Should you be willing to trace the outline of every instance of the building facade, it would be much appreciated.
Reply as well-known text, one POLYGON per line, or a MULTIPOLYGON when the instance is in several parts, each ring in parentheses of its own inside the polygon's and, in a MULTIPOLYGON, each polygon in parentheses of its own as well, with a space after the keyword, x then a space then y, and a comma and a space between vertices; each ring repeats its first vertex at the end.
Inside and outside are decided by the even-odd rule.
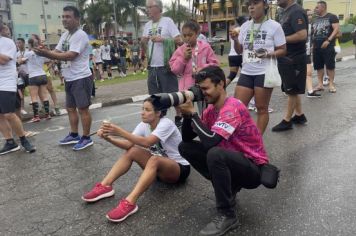
MULTIPOLYGON (((331 13, 336 15, 339 19, 340 20, 340 24, 344 24, 348 19, 353 17, 356 13, 356 1, 348 0, 324 0, 327 4, 327 11, 331 13)), ((303 2, 303 6, 305 9, 309 9, 313 10, 319 0, 304 0, 303 2)))
POLYGON ((10 7, 9 0, 0 0, 0 22, 2 22, 6 24, 9 24, 10 16, 10 7))
POLYGON ((63 7, 70 5, 77 6, 77 0, 11 0, 11 12, 13 31, 13 38, 23 38, 27 41, 31 36, 31 34, 38 34, 47 43, 52 45, 58 43, 59 38, 64 30, 62 23, 62 11, 63 7))

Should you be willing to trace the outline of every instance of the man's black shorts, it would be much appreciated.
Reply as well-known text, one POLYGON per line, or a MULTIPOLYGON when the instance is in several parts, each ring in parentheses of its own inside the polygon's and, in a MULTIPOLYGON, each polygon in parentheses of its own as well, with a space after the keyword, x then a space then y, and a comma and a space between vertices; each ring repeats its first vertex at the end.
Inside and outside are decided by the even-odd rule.
POLYGON ((14 113, 16 109, 16 96, 17 92, 1 91, 0 92, 0 114, 14 113))
POLYGON ((324 65, 325 65, 327 69, 331 70, 335 69, 335 59, 336 53, 334 47, 335 46, 330 46, 324 49, 319 48, 315 48, 313 52, 313 60, 314 70, 319 70, 324 69, 324 65))
POLYGON ((41 76, 37 76, 29 78, 29 86, 37 86, 46 85, 48 81, 46 75, 39 75, 41 76))
POLYGON ((242 67, 242 55, 236 55, 234 56, 228 56, 229 67, 242 67))
POLYGON ((278 68, 282 81, 282 91, 288 94, 305 94, 306 76, 306 54, 302 54, 294 57, 293 59, 287 57, 279 58, 278 61, 278 68))

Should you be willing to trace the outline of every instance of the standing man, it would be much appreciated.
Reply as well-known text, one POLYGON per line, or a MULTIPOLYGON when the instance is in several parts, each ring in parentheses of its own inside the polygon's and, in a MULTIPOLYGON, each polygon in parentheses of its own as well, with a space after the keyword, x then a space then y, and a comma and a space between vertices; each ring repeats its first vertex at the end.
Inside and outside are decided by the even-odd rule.
POLYGON ((28 70, 27 61, 25 58, 25 54, 29 51, 25 48, 25 40, 22 38, 18 38, 16 43, 18 48, 17 56, 18 76, 19 81, 18 82, 18 88, 21 92, 22 93, 21 100, 21 114, 27 114, 27 113, 24 109, 24 93, 25 89, 28 85, 29 79, 29 74, 28 70))
POLYGON ((5 32, 5 27, 0 20, 0 89, 0 130, 6 141, 3 148, 0 151, 0 155, 19 150, 20 146, 15 141, 13 137, 12 131, 14 131, 20 139, 21 144, 27 152, 31 153, 36 151, 36 148, 26 139, 24 130, 20 119, 15 113, 16 108, 17 90, 16 50, 16 45, 11 39, 7 38, 7 32, 5 32), (5 33, 6 37, 3 37, 5 33))
POLYGON ((136 72, 139 68, 140 63, 139 59, 140 61, 139 55, 140 51, 140 47, 137 40, 134 40, 134 42, 132 46, 131 45, 132 59, 132 64, 134 69, 134 73, 132 74, 136 75, 136 72))
MULTIPOLYGON (((176 76, 170 71, 168 62, 175 49, 175 44, 181 45, 182 41, 179 30, 170 17, 162 17, 163 4, 161 0, 147 0, 146 5, 147 10, 150 21, 145 24, 142 40, 144 44, 148 44, 147 48, 148 54, 148 78, 147 83, 148 87, 148 91, 150 95, 158 93, 169 93, 178 91, 178 81, 176 76)), ((181 126, 181 116, 175 116, 175 122, 177 126, 181 126)))
POLYGON ((67 31, 62 35, 58 44, 53 51, 40 47, 33 49, 37 54, 52 59, 61 60, 62 62, 61 66, 63 75, 65 80, 66 102, 66 106, 69 118, 71 131, 64 139, 60 140, 60 145, 75 144, 72 150, 80 150, 93 145, 93 142, 89 136, 92 119, 89 110, 89 106, 91 102, 92 83, 91 74, 88 63, 89 59, 89 40, 87 35, 84 31, 80 29, 80 14, 78 9, 73 6, 67 6, 63 8, 62 22, 64 27, 67 31), (81 138, 78 132, 79 117, 81 119, 83 131, 83 135, 81 138))
POLYGON ((312 25, 313 51, 313 59, 314 69, 317 70, 318 82, 318 86, 314 89, 317 91, 323 90, 324 64, 326 66, 327 74, 329 78, 329 92, 333 93, 337 92, 334 84, 335 70, 335 59, 336 53, 334 48, 335 44, 336 37, 339 31, 339 21, 336 15, 327 12, 327 3, 324 1, 319 1, 315 9, 315 12, 317 16, 314 20, 312 25))
POLYGON ((307 120, 302 110, 301 98, 300 95, 305 93, 306 77, 306 47, 308 23, 308 19, 306 13, 302 7, 295 2, 295 0, 277 0, 277 5, 284 9, 280 17, 280 24, 281 24, 286 37, 287 55, 284 57, 278 59, 278 67, 282 80, 282 89, 288 96, 287 110, 286 110, 284 118, 280 123, 272 128, 273 132, 285 131, 293 128, 293 124, 303 124, 307 122, 307 120), (294 117, 291 116, 295 113, 294 117))
POLYGON ((108 79, 111 80, 112 78, 112 72, 111 68, 112 64, 111 57, 111 46, 112 45, 108 44, 108 40, 105 40, 103 45, 100 46, 101 52, 101 57, 104 63, 104 67, 106 70, 108 74, 108 79))

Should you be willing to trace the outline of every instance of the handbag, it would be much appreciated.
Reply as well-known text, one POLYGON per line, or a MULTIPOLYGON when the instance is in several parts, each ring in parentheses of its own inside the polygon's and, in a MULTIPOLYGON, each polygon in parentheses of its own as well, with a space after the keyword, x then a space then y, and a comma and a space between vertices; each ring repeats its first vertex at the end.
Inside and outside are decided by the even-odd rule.
POLYGON ((278 70, 277 64, 277 60, 276 60, 271 57, 269 61, 268 59, 266 71, 265 73, 264 86, 264 87, 268 88, 272 88, 281 86, 281 77, 278 70))

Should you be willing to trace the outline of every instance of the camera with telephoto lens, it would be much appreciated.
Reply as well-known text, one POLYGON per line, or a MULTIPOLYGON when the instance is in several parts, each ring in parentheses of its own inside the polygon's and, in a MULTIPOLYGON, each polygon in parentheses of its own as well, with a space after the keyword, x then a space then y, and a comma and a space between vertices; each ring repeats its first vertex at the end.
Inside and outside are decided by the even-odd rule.
POLYGON ((159 110, 164 110, 168 108, 173 106, 177 106, 184 103, 190 98, 190 100, 194 102, 198 101, 202 101, 204 98, 203 94, 199 86, 195 85, 185 91, 169 93, 162 93, 150 95, 153 100, 153 105, 159 110))

